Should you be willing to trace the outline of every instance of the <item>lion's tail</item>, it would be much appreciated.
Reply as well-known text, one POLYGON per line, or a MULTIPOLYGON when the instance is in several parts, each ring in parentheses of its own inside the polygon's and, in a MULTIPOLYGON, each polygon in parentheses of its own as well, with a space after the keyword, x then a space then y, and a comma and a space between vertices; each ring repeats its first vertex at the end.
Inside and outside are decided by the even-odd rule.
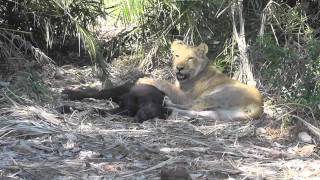
POLYGON ((86 98, 105 99, 113 98, 112 99, 113 101, 118 102, 120 98, 123 94, 128 93, 130 90, 134 85, 134 83, 132 82, 128 82, 120 86, 114 87, 109 89, 105 89, 99 90, 95 88, 87 87, 81 87, 77 89, 66 89, 62 91, 63 98, 73 100, 80 100, 86 98))

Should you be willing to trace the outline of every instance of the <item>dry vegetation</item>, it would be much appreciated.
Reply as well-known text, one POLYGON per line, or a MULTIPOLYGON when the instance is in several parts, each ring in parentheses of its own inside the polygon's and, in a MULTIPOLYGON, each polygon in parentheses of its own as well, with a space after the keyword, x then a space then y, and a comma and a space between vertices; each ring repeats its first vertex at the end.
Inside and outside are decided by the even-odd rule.
POLYGON ((297 1, 244 1, 243 9, 232 1, 192 1, 188 2, 158 1, 122 1, 127 3, 113 4, 109 0, 101 10, 98 1, 92 1, 87 7, 80 5, 87 1, 76 0, 70 1, 4 1, 0 6, 0 52, 0 179, 158 179, 167 171, 173 176, 175 168, 184 167, 192 179, 318 179, 320 175, 320 133, 319 110, 320 91, 319 82, 320 64, 318 11, 320 4, 315 2, 291 4, 297 1), (101 116, 94 109, 112 108, 117 105, 108 100, 85 99, 81 101, 66 101, 60 95, 61 90, 66 87, 91 86, 100 88, 119 84, 145 75, 172 80, 168 43, 172 38, 179 38, 191 43, 206 42, 211 49, 210 58, 215 60, 216 65, 229 74, 250 83, 250 72, 254 75, 257 85, 265 97, 265 113, 260 119, 247 122, 219 122, 212 120, 190 119, 173 114, 168 120, 152 119, 141 124, 135 123, 129 118, 115 115, 101 116), (78 109, 69 114, 59 114, 59 108, 63 105, 70 105, 78 109), (115 25, 109 21, 105 22, 102 17, 109 18, 115 16, 123 22, 115 25), (26 19, 15 19, 16 12, 21 12, 26 19), (212 13, 212 16, 204 16, 200 14, 212 13), (308 134, 301 137, 301 132, 308 134), (243 58, 249 61, 243 63, 243 58), (32 16, 26 12, 33 12, 32 16))
MULTIPOLYGON (((29 179, 74 179, 85 178, 128 179, 159 179, 160 170, 164 167, 186 167, 192 179, 259 178, 275 179, 308 178, 315 178, 320 175, 318 147, 316 145, 298 142, 295 134, 286 129, 273 128, 270 124, 276 120, 267 114, 259 120, 246 123, 235 122, 231 123, 219 122, 197 119, 188 119, 174 115, 167 120, 155 119, 140 124, 134 123, 129 118, 113 115, 102 117, 95 113, 94 108, 110 108, 114 105, 108 101, 89 99, 79 102, 65 101, 59 98, 53 100, 55 104, 39 105, 35 102, 23 103, 29 100, 22 97, 10 98, 12 92, 7 88, 2 88, 3 95, 1 99, 8 104, 2 104, 0 121, 1 153, 0 158, 1 176, 6 177, 29 179), (76 111, 71 114, 61 115, 53 108, 63 104, 76 107, 84 111, 76 111)), ((80 69, 67 67, 61 69, 64 73, 60 79, 52 78, 45 79, 45 84, 51 84, 50 92, 57 93, 68 84, 78 85, 81 78, 82 84, 95 82, 93 77, 88 76, 91 67, 80 69)))

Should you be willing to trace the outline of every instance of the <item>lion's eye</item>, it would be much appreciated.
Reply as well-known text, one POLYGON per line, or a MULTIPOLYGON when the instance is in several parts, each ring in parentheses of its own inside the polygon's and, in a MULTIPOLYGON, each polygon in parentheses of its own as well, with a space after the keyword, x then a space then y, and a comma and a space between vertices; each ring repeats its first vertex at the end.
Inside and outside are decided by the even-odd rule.
POLYGON ((180 55, 176 54, 175 57, 179 58, 179 56, 180 55))

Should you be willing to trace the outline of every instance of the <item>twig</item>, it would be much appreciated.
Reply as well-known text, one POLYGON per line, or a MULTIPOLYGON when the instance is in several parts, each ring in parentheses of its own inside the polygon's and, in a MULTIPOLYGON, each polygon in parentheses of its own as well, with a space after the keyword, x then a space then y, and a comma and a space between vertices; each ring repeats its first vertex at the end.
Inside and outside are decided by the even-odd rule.
POLYGON ((186 137, 177 136, 173 135, 168 135, 170 136, 181 139, 190 141, 195 143, 198 144, 209 147, 210 145, 207 144, 203 142, 193 139, 186 137))
POLYGON ((6 93, 2 90, 3 91, 3 95, 16 107, 17 107, 17 103, 10 98, 10 97, 6 95, 6 93))
POLYGON ((176 162, 178 158, 176 157, 171 157, 171 158, 156 165, 147 169, 140 171, 129 174, 122 176, 124 179, 124 177, 128 177, 132 176, 136 174, 139 174, 151 171, 156 169, 161 168, 166 165, 172 164, 176 162))
POLYGON ((281 156, 282 157, 294 158, 293 157, 294 155, 286 153, 287 152, 280 151, 273 149, 268 148, 255 145, 251 145, 251 147, 256 149, 261 150, 270 154, 273 156, 276 156, 277 158, 281 156))

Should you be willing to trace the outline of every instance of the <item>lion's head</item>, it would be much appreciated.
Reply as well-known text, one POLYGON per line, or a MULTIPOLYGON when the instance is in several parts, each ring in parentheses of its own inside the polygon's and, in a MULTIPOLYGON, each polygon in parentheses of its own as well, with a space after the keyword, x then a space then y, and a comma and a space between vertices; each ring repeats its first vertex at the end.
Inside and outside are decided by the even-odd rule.
POLYGON ((208 46, 204 43, 199 44, 201 45, 195 46, 191 46, 186 44, 181 41, 176 40, 172 43, 171 47, 173 62, 173 68, 177 78, 180 82, 186 81, 195 77, 206 67, 209 60, 208 59, 206 55, 208 51, 208 46))

